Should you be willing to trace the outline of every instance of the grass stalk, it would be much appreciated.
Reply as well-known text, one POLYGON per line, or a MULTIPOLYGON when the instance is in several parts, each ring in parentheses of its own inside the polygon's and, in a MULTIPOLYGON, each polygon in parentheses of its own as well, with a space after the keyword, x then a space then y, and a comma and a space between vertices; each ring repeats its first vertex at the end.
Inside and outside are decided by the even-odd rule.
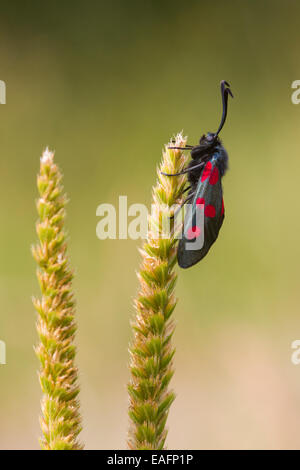
POLYGON ((78 436, 81 430, 81 422, 78 398, 79 389, 78 382, 78 372, 74 362, 75 354, 74 336, 76 331, 74 298, 72 291, 72 283, 73 273, 68 264, 66 236, 64 230, 66 197, 62 185, 62 176, 58 167, 54 162, 54 154, 46 148, 40 160, 40 172, 37 179, 39 198, 37 202, 37 209, 39 218, 36 227, 39 242, 32 250, 38 266, 37 276, 41 292, 41 299, 34 298, 33 302, 38 314, 37 329, 40 342, 35 349, 41 365, 39 379, 43 394, 41 405, 42 415, 40 420, 43 436, 40 442, 42 450, 77 450, 83 448, 78 441, 78 436))
POLYGON ((170 177, 162 175, 161 172, 170 173, 179 173, 185 165, 187 158, 181 150, 171 150, 168 146, 185 147, 186 139, 180 134, 164 148, 162 160, 157 172, 158 176, 157 184, 153 188, 153 201, 151 215, 149 221, 148 238, 141 251, 142 261, 138 274, 139 286, 139 291, 135 301, 136 315, 132 323, 133 333, 133 341, 130 347, 130 382, 128 386, 129 396, 129 409, 130 425, 128 446, 133 450, 158 450, 164 448, 167 434, 166 423, 170 407, 175 397, 174 393, 168 387, 174 371, 173 366, 174 349, 172 345, 172 336, 174 332, 174 323, 171 318, 177 301, 174 294, 174 288, 176 280, 174 269, 176 262, 176 247, 177 241, 173 233, 168 230, 168 224, 164 223, 169 220, 172 231, 174 222, 170 217, 174 211, 174 206, 182 201, 183 193, 186 182, 186 176, 170 177))

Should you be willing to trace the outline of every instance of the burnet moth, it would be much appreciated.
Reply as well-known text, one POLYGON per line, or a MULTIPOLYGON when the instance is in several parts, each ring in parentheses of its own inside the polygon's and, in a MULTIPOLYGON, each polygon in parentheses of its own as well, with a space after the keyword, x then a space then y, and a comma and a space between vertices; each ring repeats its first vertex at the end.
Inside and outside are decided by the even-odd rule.
POLYGON ((216 240, 224 219, 224 208, 222 184, 221 180, 225 173, 228 167, 228 155, 218 136, 225 122, 227 114, 228 95, 233 96, 228 83, 224 79, 221 83, 221 92, 223 109, 221 121, 218 129, 216 133, 208 133, 200 138, 199 144, 194 146, 188 145, 185 147, 168 147, 171 148, 179 148, 190 151, 192 159, 187 167, 179 173, 173 174, 162 173, 168 176, 178 176, 188 172, 189 187, 185 189, 188 191, 188 197, 183 201, 182 206, 189 203, 187 212, 184 219, 184 227, 181 238, 178 245, 177 255, 178 263, 181 268, 187 268, 192 266, 204 258, 213 244, 216 240))

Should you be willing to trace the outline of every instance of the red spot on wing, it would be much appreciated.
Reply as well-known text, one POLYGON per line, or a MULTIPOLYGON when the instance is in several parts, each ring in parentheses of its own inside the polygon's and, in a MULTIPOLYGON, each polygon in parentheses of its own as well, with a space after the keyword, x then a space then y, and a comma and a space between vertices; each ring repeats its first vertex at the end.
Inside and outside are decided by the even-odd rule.
POLYGON ((216 184, 219 178, 219 172, 217 167, 215 166, 212 171, 209 178, 209 183, 212 185, 216 184))
POLYGON ((221 213, 221 217, 223 215, 225 210, 224 207, 224 201, 222 198, 222 204, 221 213))
POLYGON ((203 198, 197 198, 196 203, 196 205, 205 205, 205 199, 203 198))
POLYGON ((190 240, 199 237, 201 231, 200 227, 196 226, 192 226, 194 227, 190 227, 187 233, 187 238, 190 240))
POLYGON ((207 205, 205 208, 205 216, 212 218, 215 217, 216 213, 216 210, 214 206, 212 205, 207 205))
POLYGON ((212 167, 212 163, 209 161, 208 161, 205 166, 202 173, 201 178, 201 182, 205 181, 210 175, 212 167))

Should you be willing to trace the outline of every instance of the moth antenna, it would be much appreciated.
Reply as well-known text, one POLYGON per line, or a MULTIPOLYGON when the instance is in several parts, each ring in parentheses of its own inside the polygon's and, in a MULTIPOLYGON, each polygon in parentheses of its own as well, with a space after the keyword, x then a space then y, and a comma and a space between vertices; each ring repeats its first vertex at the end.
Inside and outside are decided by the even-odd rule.
POLYGON ((223 107, 221 121, 218 129, 216 133, 215 134, 215 138, 213 139, 217 139, 216 138, 222 129, 225 123, 227 115, 228 101, 228 95, 230 94, 233 99, 233 96, 229 83, 222 79, 221 83, 221 87, 222 105, 223 107))

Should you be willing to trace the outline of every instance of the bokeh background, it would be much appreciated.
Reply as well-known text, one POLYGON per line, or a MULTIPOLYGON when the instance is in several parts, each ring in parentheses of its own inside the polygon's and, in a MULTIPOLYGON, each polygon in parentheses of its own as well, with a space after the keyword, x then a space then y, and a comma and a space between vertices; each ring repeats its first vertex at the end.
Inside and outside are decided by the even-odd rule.
POLYGON ((36 178, 41 152, 47 145, 56 152, 56 159, 65 174, 64 184, 69 197, 67 228, 70 235, 69 254, 77 274, 74 286, 77 300, 78 333, 77 338, 83 424, 82 440, 88 448, 126 448, 127 421, 128 343, 131 337, 129 321, 133 314, 132 300, 137 290, 136 270, 139 264, 138 248, 142 241, 122 240, 99 241, 96 236, 96 207, 102 203, 117 204, 119 195, 127 195, 129 204, 137 202, 151 204, 151 186, 157 181, 155 171, 163 146, 173 134, 183 129, 190 143, 196 143, 203 132, 216 130, 221 113, 219 83, 222 78, 229 81, 236 98, 230 101, 228 120, 221 136, 230 156, 230 170, 224 179, 226 218, 218 241, 203 262, 189 270, 179 272, 177 291, 179 302, 174 315, 177 325, 174 341, 176 346, 175 373, 172 385, 177 395, 169 416, 168 448, 221 449, 299 448, 300 396, 300 367, 291 363, 291 341, 300 339, 299 240, 299 173, 300 169, 299 140, 300 107, 291 103, 291 83, 299 77, 299 2, 291 0, 195 1, 112 1, 1 2, 0 29, 0 77, 7 85, 7 105, 0 105, 0 197, 1 211, 0 252, 0 337, 7 345, 7 365, 0 366, 0 448, 38 449, 40 400, 41 395, 37 377, 38 362, 32 349, 37 339, 31 296, 39 294, 30 247, 35 241, 35 220, 36 178))

